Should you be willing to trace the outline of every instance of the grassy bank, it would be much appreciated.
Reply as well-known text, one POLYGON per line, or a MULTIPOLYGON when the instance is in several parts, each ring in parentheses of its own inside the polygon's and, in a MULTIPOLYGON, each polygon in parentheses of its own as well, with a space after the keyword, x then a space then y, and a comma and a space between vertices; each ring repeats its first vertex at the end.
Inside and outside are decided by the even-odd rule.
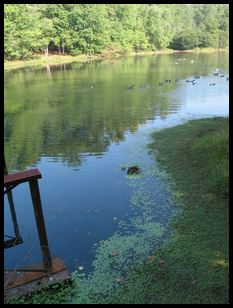
MULTIPOLYGON (((119 286, 105 297, 101 297, 100 294, 88 294, 88 303, 145 304, 228 304, 228 298, 228 212, 229 208, 228 199, 228 174, 229 122, 228 118, 214 118, 208 119, 194 120, 182 125, 160 131, 153 134, 150 149, 151 153, 159 163, 160 167, 166 170, 171 179, 171 187, 173 191, 174 200, 178 200, 182 208, 182 213, 173 220, 174 235, 169 242, 147 260, 129 271, 127 275, 121 279, 119 286)), ((55 303, 74 302, 79 296, 79 287, 72 288, 50 289, 16 301, 18 303, 55 303)))
MULTIPOLYGON (((5 70, 21 68, 26 67, 34 67, 32 66, 39 67, 43 67, 47 65, 53 65, 64 64, 74 62, 86 62, 90 60, 90 58, 86 55, 73 56, 67 55, 50 55, 47 57, 43 55, 41 55, 29 60, 22 61, 24 60, 8 61, 4 62, 4 68, 5 70)), ((98 59, 97 58, 97 57, 93 57, 92 60, 98 59)))
POLYGON ((85 62, 97 60, 102 60, 115 59, 125 55, 129 56, 142 55, 165 54, 181 52, 198 53, 207 53, 221 51, 226 51, 229 49, 221 49, 205 48, 201 49, 197 48, 192 50, 177 51, 169 49, 163 50, 153 51, 137 52, 139 53, 133 52, 123 54, 117 51, 113 52, 106 51, 101 54, 90 57, 86 55, 70 56, 72 55, 52 55, 52 54, 47 57, 43 55, 39 55, 33 59, 22 61, 24 60, 8 61, 4 61, 4 69, 7 70, 20 68, 27 67, 43 67, 47 65, 56 65, 69 63, 74 62, 85 62))
POLYGON ((151 152, 171 177, 174 196, 183 203, 182 215, 173 221, 173 225, 175 232, 174 236, 170 243, 156 253, 154 260, 146 262, 137 268, 130 272, 121 289, 109 296, 106 301, 114 303, 144 303, 151 304, 155 303, 174 304, 198 304, 203 303, 207 304, 228 303, 228 202, 228 172, 229 120, 225 118, 215 118, 190 121, 189 123, 157 132, 153 136, 153 142, 150 146, 151 152))

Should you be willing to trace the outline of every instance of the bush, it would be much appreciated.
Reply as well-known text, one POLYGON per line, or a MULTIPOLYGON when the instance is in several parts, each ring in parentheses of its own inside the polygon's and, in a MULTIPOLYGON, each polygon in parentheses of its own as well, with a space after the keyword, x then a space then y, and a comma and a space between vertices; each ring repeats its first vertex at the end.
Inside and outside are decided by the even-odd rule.
POLYGON ((178 35, 179 36, 174 37, 170 45, 170 48, 177 50, 181 50, 192 49, 199 46, 199 41, 198 36, 196 32, 183 32, 178 35))

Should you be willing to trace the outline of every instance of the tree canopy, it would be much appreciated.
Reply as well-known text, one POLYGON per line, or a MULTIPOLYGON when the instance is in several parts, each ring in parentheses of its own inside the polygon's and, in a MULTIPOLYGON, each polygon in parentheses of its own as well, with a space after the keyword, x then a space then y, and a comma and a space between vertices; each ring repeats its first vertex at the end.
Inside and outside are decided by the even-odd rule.
POLYGON ((223 48, 228 46, 229 18, 229 4, 223 4, 4 4, 4 56, 6 60, 26 59, 45 51, 63 54, 97 54, 107 50, 116 49, 122 52, 137 51, 148 51, 169 48, 180 50, 189 49, 197 47, 206 47, 223 48))

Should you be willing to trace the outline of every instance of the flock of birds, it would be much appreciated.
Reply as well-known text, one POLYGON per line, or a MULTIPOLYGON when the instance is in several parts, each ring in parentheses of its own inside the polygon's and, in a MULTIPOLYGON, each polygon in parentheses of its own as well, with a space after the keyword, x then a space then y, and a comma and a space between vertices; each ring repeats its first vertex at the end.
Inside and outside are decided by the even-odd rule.
MULTIPOLYGON (((193 85, 198 84, 197 79, 199 79, 202 77, 200 76, 194 76, 193 79, 187 79, 184 81, 191 83, 193 85)), ((223 78, 226 76, 218 69, 217 68, 213 74, 215 76, 220 76, 218 77, 223 78)), ((169 79, 166 79, 158 83, 159 86, 163 86, 164 83, 168 83, 172 82, 173 80, 169 79)), ((150 85, 148 84, 140 84, 139 88, 142 89, 150 88, 150 85)), ((131 84, 127 86, 128 91, 129 90, 133 90, 135 89, 135 85, 133 84, 131 84)), ((209 83, 209 86, 214 86, 217 84, 215 83, 209 83)), ((181 81, 179 79, 175 79, 174 81, 177 82, 181 81)), ((93 89, 94 87, 94 85, 91 85, 90 88, 93 89)), ((226 77, 226 81, 230 80, 229 79, 229 77, 226 77)))
MULTIPOLYGON (((197 79, 202 78, 199 76, 194 76, 193 79, 187 79, 184 81, 189 82, 193 85, 198 84, 197 79)), ((217 68, 213 74, 215 76, 220 76, 218 77, 223 78, 226 76, 220 72, 217 68)), ((164 83, 169 83, 173 81, 170 79, 166 79, 158 83, 159 86, 163 86, 164 83)), ((142 84, 138 87, 141 89, 144 89, 150 87, 150 85, 146 84, 142 84)), ((135 89, 135 85, 133 84, 129 85, 127 87, 128 90, 133 90, 135 89)), ((215 83, 210 83, 209 86, 214 86, 217 84, 215 83)), ((230 80, 229 79, 229 77, 226 77, 226 81, 230 80)), ((180 80, 178 79, 173 80, 176 82, 177 82, 180 80)))

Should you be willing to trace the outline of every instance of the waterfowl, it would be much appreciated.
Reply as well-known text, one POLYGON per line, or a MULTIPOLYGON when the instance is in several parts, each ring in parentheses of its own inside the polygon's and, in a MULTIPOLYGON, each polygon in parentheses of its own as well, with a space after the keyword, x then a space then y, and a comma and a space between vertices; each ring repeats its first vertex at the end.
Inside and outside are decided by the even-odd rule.
POLYGON ((128 85, 127 89, 134 89, 134 85, 128 85))
POLYGON ((136 165, 130 167, 128 167, 127 172, 127 174, 138 174, 140 172, 140 168, 136 165))

